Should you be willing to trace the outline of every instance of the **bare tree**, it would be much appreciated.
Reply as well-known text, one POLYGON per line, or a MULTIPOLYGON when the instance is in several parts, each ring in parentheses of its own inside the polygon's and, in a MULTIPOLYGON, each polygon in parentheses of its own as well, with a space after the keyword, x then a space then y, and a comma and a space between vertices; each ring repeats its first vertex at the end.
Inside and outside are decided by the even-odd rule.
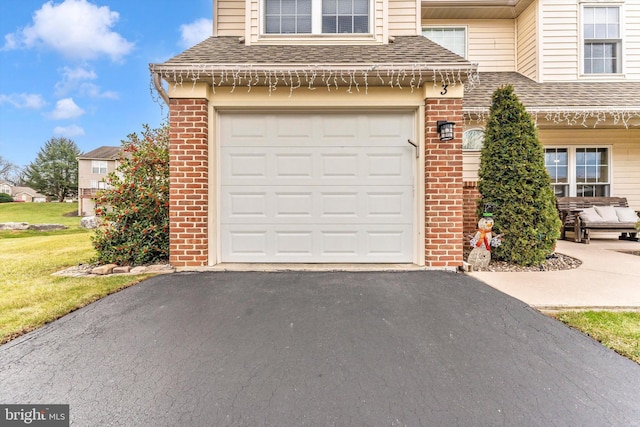
POLYGON ((0 181, 3 181, 15 186, 23 183, 24 172, 21 168, 8 160, 0 156, 0 181))

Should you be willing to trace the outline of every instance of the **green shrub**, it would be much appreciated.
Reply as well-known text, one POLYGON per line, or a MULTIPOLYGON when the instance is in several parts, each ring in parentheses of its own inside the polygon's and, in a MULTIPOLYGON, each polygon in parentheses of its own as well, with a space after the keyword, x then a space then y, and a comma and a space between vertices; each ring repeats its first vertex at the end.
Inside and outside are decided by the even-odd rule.
POLYGON ((6 193, 0 193, 0 203, 5 203, 12 202, 14 201, 12 196, 6 193))
POLYGON ((481 155, 481 162, 479 176, 479 189, 482 196, 478 208, 479 214, 487 203, 494 205, 495 232, 502 235, 502 244, 493 251, 495 258, 522 265, 540 265, 554 249, 561 225, 555 206, 555 198, 544 163, 544 150, 539 141, 535 124, 515 94, 512 86, 503 86, 493 93, 489 119, 485 131, 485 140, 481 155))
POLYGON ((99 192, 96 197, 96 214, 104 219, 92 239, 97 255, 96 261, 100 263, 115 263, 121 265, 137 265, 167 261, 169 254, 169 133, 166 125, 158 129, 151 129, 146 124, 140 138, 137 134, 130 134, 127 141, 123 141, 123 148, 116 173, 109 173, 107 180, 109 188, 99 192))

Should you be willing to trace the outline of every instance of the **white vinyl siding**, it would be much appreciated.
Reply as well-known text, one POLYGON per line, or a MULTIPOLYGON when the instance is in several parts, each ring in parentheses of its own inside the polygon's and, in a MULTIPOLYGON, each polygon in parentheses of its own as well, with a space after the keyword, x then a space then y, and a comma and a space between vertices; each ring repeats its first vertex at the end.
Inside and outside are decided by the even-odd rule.
POLYGON ((623 51, 624 63, 624 73, 627 79, 631 79, 640 80, 640 0, 630 2, 626 2, 623 9, 624 13, 623 51))
POLYGON ((517 19, 517 71, 522 74, 534 80, 538 80, 538 51, 537 28, 538 23, 537 14, 537 3, 533 2, 517 19))
POLYGON ((419 29, 417 26, 417 9, 415 1, 397 0, 388 0, 388 18, 389 34, 392 36, 414 36, 419 34, 419 29))
MULTIPOLYGON (((591 129, 572 128, 568 129, 538 129, 540 141, 546 147, 601 147, 605 146, 610 148, 611 168, 610 174, 611 196, 626 197, 631 207, 640 210, 640 162, 640 129, 591 129)), ((463 152, 463 171, 464 181, 478 181, 480 153, 468 152, 463 152)))
POLYGON ((565 81, 578 79, 579 49, 579 32, 578 22, 579 6, 575 0, 540 0, 543 2, 542 9, 542 32, 543 74, 540 78, 544 81, 565 81))
POLYGON ((422 27, 467 27, 467 59, 474 63, 479 63, 479 72, 501 71, 508 72, 516 70, 515 54, 516 50, 515 33, 515 25, 513 20, 463 20, 422 20, 422 27))
POLYGON ((216 0, 214 3, 215 7, 214 16, 214 35, 219 36, 235 36, 240 37, 245 35, 245 27, 246 21, 245 6, 246 2, 243 0, 216 0))
MULTIPOLYGON (((582 30, 581 4, 574 0, 541 0, 541 17, 542 63, 540 79, 545 82, 554 81, 574 81, 580 78, 591 79, 610 79, 612 75, 582 74, 584 58, 582 52, 582 30)), ((628 80, 640 80, 640 0, 630 0, 623 3, 585 2, 583 6, 620 6, 621 36, 622 40, 621 55, 622 77, 628 80)))

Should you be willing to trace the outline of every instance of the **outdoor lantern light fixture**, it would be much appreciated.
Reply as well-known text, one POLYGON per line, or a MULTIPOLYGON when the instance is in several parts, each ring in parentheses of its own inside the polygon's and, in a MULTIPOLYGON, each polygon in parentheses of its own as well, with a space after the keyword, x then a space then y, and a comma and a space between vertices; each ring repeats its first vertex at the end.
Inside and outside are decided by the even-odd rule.
POLYGON ((437 121, 437 130, 439 137, 441 141, 448 141, 454 139, 454 127, 455 123, 447 121, 437 121))

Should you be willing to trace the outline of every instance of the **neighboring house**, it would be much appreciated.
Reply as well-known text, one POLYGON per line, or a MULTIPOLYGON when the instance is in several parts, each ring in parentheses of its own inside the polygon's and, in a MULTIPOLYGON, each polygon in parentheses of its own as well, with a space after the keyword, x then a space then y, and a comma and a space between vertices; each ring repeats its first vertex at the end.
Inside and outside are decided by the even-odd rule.
POLYGON ((12 193, 12 186, 9 184, 5 182, 0 182, 0 193, 3 193, 11 195, 12 193))
POLYGON ((545 148, 547 169, 551 176, 556 196, 622 196, 627 198, 631 206, 640 211, 640 0, 612 1, 542 0, 517 0, 513 2, 460 2, 452 0, 422 2, 422 33, 479 65, 479 84, 465 91, 463 112, 465 121, 463 138, 465 194, 465 231, 472 231, 477 221, 474 217, 477 177, 484 128, 494 90, 503 84, 513 84, 516 93, 536 121, 540 141, 545 148))
POLYGON ((15 201, 28 202, 47 202, 47 197, 39 193, 35 190, 29 187, 18 186, 14 186, 6 182, 0 182, 0 193, 3 193, 11 195, 15 201))
POLYGON ((35 190, 29 187, 15 186, 11 188, 12 192, 11 194, 15 202, 16 201, 29 202, 39 202, 37 203, 47 202, 47 196, 39 193, 35 190))
POLYGON ((121 146, 103 146, 96 149, 78 156, 78 214, 81 216, 90 216, 95 214, 95 203, 93 199, 98 190, 107 188, 106 178, 108 173, 114 172, 117 167, 119 154, 121 150, 121 146))
MULTIPOLYGON (((630 40, 613 42, 624 56, 622 66, 603 80, 615 82, 599 95, 603 103, 590 108, 572 102, 587 88, 590 94, 601 89, 593 72, 610 66, 598 50, 611 42, 600 38, 581 41, 584 3, 571 2, 489 1, 408 2, 397 0, 296 0, 294 9, 279 0, 221 0, 214 2, 213 36, 164 63, 150 65, 157 90, 170 107, 171 146, 170 261, 176 267, 197 267, 231 262, 320 263, 405 263, 435 268, 456 269, 463 261, 463 199, 467 210, 478 193, 474 189, 478 155, 466 151, 463 172, 462 130, 482 129, 488 108, 487 98, 498 84, 514 81, 517 93, 528 99, 518 82, 530 82, 530 95, 545 95, 545 99, 567 101, 566 105, 528 104, 539 111, 537 122, 549 126, 549 137, 541 137, 560 159, 566 150, 568 168, 575 168, 569 159, 594 155, 606 164, 610 193, 625 194, 637 206, 640 194, 625 190, 638 176, 637 101, 634 97, 640 64, 638 48, 638 13, 631 13, 625 28, 630 40), (585 118, 590 127, 592 111, 607 119, 594 129, 562 125, 567 117, 585 118), (553 90, 573 92, 544 94, 547 82, 556 80, 565 85, 553 90), (590 43, 589 76, 584 76, 582 51, 590 43), (566 39, 574 43, 574 72, 567 71, 570 54, 566 39), (625 188, 616 178, 626 167, 628 179, 625 188), (450 136, 448 126, 441 127, 442 122, 456 123, 450 136), (589 86, 572 87, 585 78, 589 86)), ((574 172, 569 173, 569 193, 586 190, 574 172)), ((630 0, 619 11, 637 11, 636 0, 630 0)), ((466 139, 482 141, 481 133, 469 132, 466 139)), ((582 164, 583 170, 591 174, 591 164, 582 164)))

